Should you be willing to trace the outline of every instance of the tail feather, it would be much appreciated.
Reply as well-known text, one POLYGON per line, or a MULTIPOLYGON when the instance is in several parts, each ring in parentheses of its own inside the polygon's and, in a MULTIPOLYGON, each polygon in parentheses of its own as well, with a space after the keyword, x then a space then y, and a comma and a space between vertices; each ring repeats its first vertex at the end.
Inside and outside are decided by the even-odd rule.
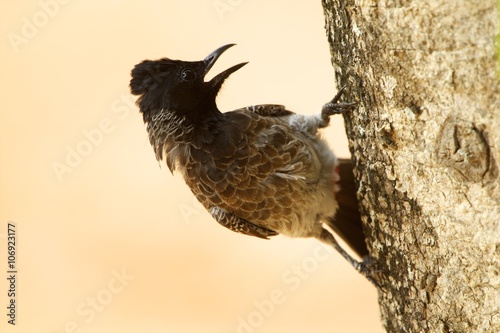
POLYGON ((329 219, 328 224, 338 236, 340 236, 362 259, 369 254, 365 240, 359 209, 359 204, 356 195, 357 190, 355 184, 353 172, 353 165, 350 159, 338 159, 338 170, 340 177, 339 182, 341 189, 336 195, 339 207, 334 217, 329 219))

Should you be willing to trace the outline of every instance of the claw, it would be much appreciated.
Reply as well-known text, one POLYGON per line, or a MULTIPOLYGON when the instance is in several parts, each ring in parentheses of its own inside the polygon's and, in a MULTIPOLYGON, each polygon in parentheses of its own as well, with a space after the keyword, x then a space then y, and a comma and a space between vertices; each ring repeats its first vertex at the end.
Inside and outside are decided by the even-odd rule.
POLYGON ((337 93, 332 100, 324 105, 322 109, 322 117, 325 122, 327 122, 329 117, 334 114, 340 114, 352 110, 358 103, 347 103, 345 102, 339 103, 340 98, 345 90, 346 86, 343 86, 337 93))
POLYGON ((373 258, 369 257, 365 257, 362 262, 360 262, 358 267, 357 270, 374 285, 381 291, 385 291, 381 284, 379 280, 377 279, 376 278, 381 271, 378 267, 376 262, 373 258))
POLYGON ((344 89, 345 91, 346 86, 345 85, 343 86, 339 89, 337 93, 331 101, 330 103, 337 103, 343 93, 344 89))

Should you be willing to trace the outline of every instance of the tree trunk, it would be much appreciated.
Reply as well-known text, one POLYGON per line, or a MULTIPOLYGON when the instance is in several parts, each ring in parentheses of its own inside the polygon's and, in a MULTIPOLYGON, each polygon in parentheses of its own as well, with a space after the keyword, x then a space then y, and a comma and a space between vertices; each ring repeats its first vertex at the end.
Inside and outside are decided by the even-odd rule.
POLYGON ((500 185, 498 166, 500 159, 500 81, 495 44, 499 26, 497 2, 493 0, 385 0, 323 0, 326 20, 326 28, 338 85, 346 86, 345 101, 360 103, 358 109, 344 118, 353 160, 365 232, 371 255, 378 264, 384 290, 378 293, 383 323, 388 332, 500 332, 500 185))

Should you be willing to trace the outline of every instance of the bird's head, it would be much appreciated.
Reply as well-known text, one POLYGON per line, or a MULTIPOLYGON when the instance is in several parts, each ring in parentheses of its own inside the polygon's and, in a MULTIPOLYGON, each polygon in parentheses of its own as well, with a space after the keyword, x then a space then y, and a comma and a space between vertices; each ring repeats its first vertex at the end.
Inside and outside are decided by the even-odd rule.
POLYGON ((146 60, 136 65, 131 72, 132 78, 130 82, 131 93, 140 97, 137 101, 145 121, 150 120, 154 113, 163 109, 184 114, 194 114, 208 110, 218 111, 215 104, 215 99, 225 79, 247 63, 241 63, 229 68, 215 76, 209 81, 205 82, 204 78, 221 54, 236 44, 229 44, 218 48, 201 61, 182 61, 165 58, 153 61, 146 60))

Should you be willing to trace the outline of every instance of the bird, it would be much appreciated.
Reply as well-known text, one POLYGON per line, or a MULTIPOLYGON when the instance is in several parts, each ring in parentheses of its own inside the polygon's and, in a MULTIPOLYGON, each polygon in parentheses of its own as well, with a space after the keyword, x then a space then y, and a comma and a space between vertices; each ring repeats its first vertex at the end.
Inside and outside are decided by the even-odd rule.
POLYGON ((378 287, 378 282, 374 279, 362 228, 351 161, 347 159, 338 159, 318 131, 329 125, 330 116, 352 111, 357 104, 339 101, 345 87, 315 115, 303 115, 292 112, 281 104, 263 104, 249 106, 221 113, 216 103, 216 98, 225 80, 232 74, 247 64, 246 62, 235 65, 214 76, 211 80, 205 82, 205 76, 223 53, 236 44, 228 44, 218 48, 200 61, 186 61, 163 58, 156 60, 145 60, 132 67, 130 84, 131 94, 138 96, 137 103, 157 160, 166 164, 171 172, 180 173, 196 198, 219 224, 234 232, 265 239, 278 235, 303 238, 312 237, 332 246, 359 272, 378 287), (358 261, 339 245, 332 231, 344 239, 354 252, 364 260, 358 261))

